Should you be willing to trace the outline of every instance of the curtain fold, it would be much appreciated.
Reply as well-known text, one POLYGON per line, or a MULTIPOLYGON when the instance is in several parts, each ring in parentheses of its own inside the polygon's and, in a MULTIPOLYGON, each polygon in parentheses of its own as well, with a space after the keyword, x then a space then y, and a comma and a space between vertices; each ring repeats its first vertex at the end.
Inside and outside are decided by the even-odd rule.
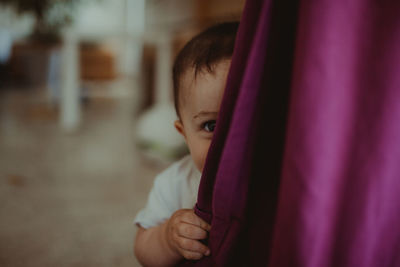
POLYGON ((195 211, 212 225, 208 242, 212 255, 196 262, 185 262, 184 265, 208 266, 316 266, 354 266, 379 267, 400 266, 400 14, 400 2, 389 0, 334 0, 306 1, 248 0, 243 13, 224 97, 216 129, 204 170, 195 211))
POLYGON ((291 95, 291 102, 279 204, 270 266, 363 266, 367 267, 390 266, 400 266, 400 74, 400 2, 396 1, 301 1, 291 95))

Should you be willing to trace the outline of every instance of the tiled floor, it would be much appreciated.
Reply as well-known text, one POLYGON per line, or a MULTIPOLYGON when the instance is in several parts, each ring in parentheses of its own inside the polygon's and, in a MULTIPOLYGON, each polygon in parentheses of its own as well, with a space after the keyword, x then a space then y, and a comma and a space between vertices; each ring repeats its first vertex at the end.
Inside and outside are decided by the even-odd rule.
POLYGON ((107 99, 99 99, 89 102, 83 110, 83 124, 78 132, 71 134, 63 133, 57 123, 57 112, 32 92, 14 90, 0 92, 0 266, 43 266, 139 266, 132 253, 132 247, 135 228, 132 223, 135 214, 144 204, 154 176, 163 167, 143 158, 135 146, 135 93, 130 97, 107 99))

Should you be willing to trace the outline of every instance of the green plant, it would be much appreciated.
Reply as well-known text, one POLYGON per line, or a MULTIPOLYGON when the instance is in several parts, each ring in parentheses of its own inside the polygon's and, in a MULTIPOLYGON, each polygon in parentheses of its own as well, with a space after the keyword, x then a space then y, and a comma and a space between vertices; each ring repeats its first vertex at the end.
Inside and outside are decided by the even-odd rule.
POLYGON ((70 24, 73 20, 73 15, 77 4, 82 0, 0 0, 0 4, 12 6, 19 14, 24 13, 30 13, 34 15, 36 21, 34 27, 31 38, 35 40, 46 41, 58 41, 59 39, 60 30, 64 27, 70 24))

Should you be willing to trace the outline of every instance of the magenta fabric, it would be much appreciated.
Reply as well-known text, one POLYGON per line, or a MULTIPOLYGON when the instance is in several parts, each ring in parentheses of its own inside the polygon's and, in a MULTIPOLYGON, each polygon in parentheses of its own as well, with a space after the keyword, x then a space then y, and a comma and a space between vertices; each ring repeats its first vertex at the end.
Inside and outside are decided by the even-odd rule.
POLYGON ((290 109, 278 212, 271 255, 270 266, 338 266, 389 267, 400 266, 400 1, 335 0, 331 1, 301 1, 292 85, 290 109))
POLYGON ((212 255, 196 262, 185 262, 185 265, 208 266, 305 266, 310 267, 331 266, 400 267, 400 2, 385 0, 323 0, 315 1, 247 0, 238 34, 231 68, 214 139, 209 152, 199 191, 196 213, 212 225, 208 242, 212 255))

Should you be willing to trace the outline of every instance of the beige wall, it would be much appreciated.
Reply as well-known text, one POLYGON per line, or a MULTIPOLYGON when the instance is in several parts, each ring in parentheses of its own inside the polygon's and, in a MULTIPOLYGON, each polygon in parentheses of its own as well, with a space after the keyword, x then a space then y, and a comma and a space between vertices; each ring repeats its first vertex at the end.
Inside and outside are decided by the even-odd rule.
POLYGON ((227 20, 234 20, 240 18, 242 11, 244 6, 245 0, 232 0, 234 1, 226 0, 196 0, 196 19, 201 23, 207 24, 210 22, 212 23, 216 21, 227 20))
POLYGON ((200 27, 217 22, 238 19, 242 11, 245 1, 246 0, 171 0, 167 1, 151 0, 146 2, 146 30, 179 30, 196 27, 200 27))

